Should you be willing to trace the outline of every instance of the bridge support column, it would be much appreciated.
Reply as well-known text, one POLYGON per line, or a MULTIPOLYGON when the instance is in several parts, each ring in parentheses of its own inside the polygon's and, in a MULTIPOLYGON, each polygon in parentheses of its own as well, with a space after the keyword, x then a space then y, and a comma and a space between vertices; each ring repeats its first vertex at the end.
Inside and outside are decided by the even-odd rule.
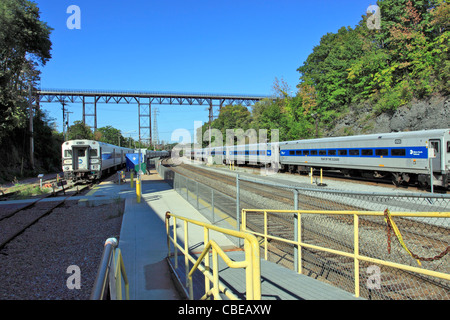
POLYGON ((148 99, 148 102, 144 102, 140 99, 137 99, 138 105, 139 128, 139 140, 148 144, 148 145, 152 142, 151 111, 151 101, 152 100, 148 99))

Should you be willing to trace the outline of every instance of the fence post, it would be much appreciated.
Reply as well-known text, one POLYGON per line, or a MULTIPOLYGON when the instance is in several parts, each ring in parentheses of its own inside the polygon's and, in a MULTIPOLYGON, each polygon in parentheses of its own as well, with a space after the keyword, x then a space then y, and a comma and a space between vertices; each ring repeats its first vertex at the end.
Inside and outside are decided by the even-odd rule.
POLYGON ((239 179, 239 175, 237 172, 236 177, 236 213, 237 229, 239 232, 240 228, 240 192, 239 179))
POLYGON ((211 188, 211 200, 212 216, 212 220, 213 224, 215 223, 215 219, 214 206, 214 190, 215 189, 211 188))
POLYGON ((196 207, 198 211, 199 208, 199 184, 197 180, 196 182, 196 207))
POLYGON ((359 234, 358 230, 359 224, 359 216, 356 214, 354 214, 354 264, 355 292, 355 297, 359 297, 360 296, 359 275, 359 257, 358 259, 359 253, 359 234))
MULTIPOLYGON (((294 241, 298 243, 299 242, 298 235, 298 227, 297 229, 298 221, 298 212, 294 214, 294 241)), ((294 245, 294 270, 299 271, 299 267, 298 258, 299 250, 298 245, 294 245)), ((294 188, 293 192, 294 196, 294 210, 298 210, 298 190, 294 188)))
POLYGON ((186 193, 186 199, 189 203, 188 192, 188 179, 189 178, 185 177, 185 181, 186 193))

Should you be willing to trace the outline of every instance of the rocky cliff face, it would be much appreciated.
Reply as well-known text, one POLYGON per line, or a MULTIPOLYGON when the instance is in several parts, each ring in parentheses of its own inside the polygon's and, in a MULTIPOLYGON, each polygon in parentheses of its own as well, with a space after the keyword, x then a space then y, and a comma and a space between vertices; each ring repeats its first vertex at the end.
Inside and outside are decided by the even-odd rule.
POLYGON ((450 96, 434 96, 425 100, 413 101, 407 105, 398 108, 394 113, 390 114, 384 113, 380 115, 374 115, 369 105, 350 108, 349 112, 337 120, 332 128, 323 134, 326 136, 339 136, 363 134, 378 133, 385 133, 403 131, 413 131, 431 129, 450 128, 450 96))

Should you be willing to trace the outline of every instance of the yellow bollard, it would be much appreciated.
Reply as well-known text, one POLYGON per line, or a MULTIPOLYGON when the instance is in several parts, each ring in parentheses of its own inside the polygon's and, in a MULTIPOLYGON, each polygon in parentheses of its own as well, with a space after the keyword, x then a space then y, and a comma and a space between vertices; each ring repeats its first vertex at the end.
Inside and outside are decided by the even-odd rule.
POLYGON ((323 176, 322 167, 320 170, 320 184, 322 185, 323 180, 323 176))
POLYGON ((313 169, 311 166, 311 173, 310 171, 311 180, 311 184, 313 184, 313 169))
POLYGON ((131 170, 130 175, 130 187, 133 188, 134 186, 134 172, 135 171, 131 170))
POLYGON ((141 180, 139 176, 138 177, 136 180, 136 189, 137 199, 137 203, 140 203, 141 201, 141 180))

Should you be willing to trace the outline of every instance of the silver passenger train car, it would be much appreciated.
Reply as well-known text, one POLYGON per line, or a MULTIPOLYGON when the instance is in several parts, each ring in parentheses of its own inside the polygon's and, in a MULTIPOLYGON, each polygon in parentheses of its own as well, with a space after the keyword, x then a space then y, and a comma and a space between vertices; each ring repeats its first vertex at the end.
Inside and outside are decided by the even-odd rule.
POLYGON ((307 172, 312 168, 328 170, 336 170, 350 176, 362 176, 368 178, 391 178, 396 185, 412 183, 418 183, 423 186, 430 185, 432 171, 433 185, 449 188, 450 160, 450 129, 436 129, 431 130, 336 137, 250 145, 230 146, 219 148, 193 149, 190 158, 205 161, 213 155, 223 163, 249 164, 278 166, 281 171, 298 172, 307 172))
POLYGON ((85 180, 86 181, 99 179, 105 173, 125 167, 126 163, 126 153, 134 153, 134 149, 126 148, 92 140, 75 140, 67 141, 62 144, 62 167, 65 179, 74 181, 81 180, 85 180))
POLYGON ((448 179, 450 164, 450 129, 437 129, 420 131, 362 135, 293 141, 280 143, 280 158, 281 168, 290 171, 307 171, 311 167, 337 170, 349 175, 361 175, 365 177, 383 178, 392 177, 395 184, 418 182, 422 185, 427 185, 430 181, 430 172, 433 171, 433 185, 448 187, 448 179))
POLYGON ((190 153, 190 158, 201 161, 210 161, 217 164, 228 164, 232 163, 237 165, 239 164, 264 165, 273 164, 274 162, 278 162, 278 148, 277 144, 265 143, 261 143, 257 144, 251 144, 207 148, 199 149, 201 148, 192 149, 190 153))

